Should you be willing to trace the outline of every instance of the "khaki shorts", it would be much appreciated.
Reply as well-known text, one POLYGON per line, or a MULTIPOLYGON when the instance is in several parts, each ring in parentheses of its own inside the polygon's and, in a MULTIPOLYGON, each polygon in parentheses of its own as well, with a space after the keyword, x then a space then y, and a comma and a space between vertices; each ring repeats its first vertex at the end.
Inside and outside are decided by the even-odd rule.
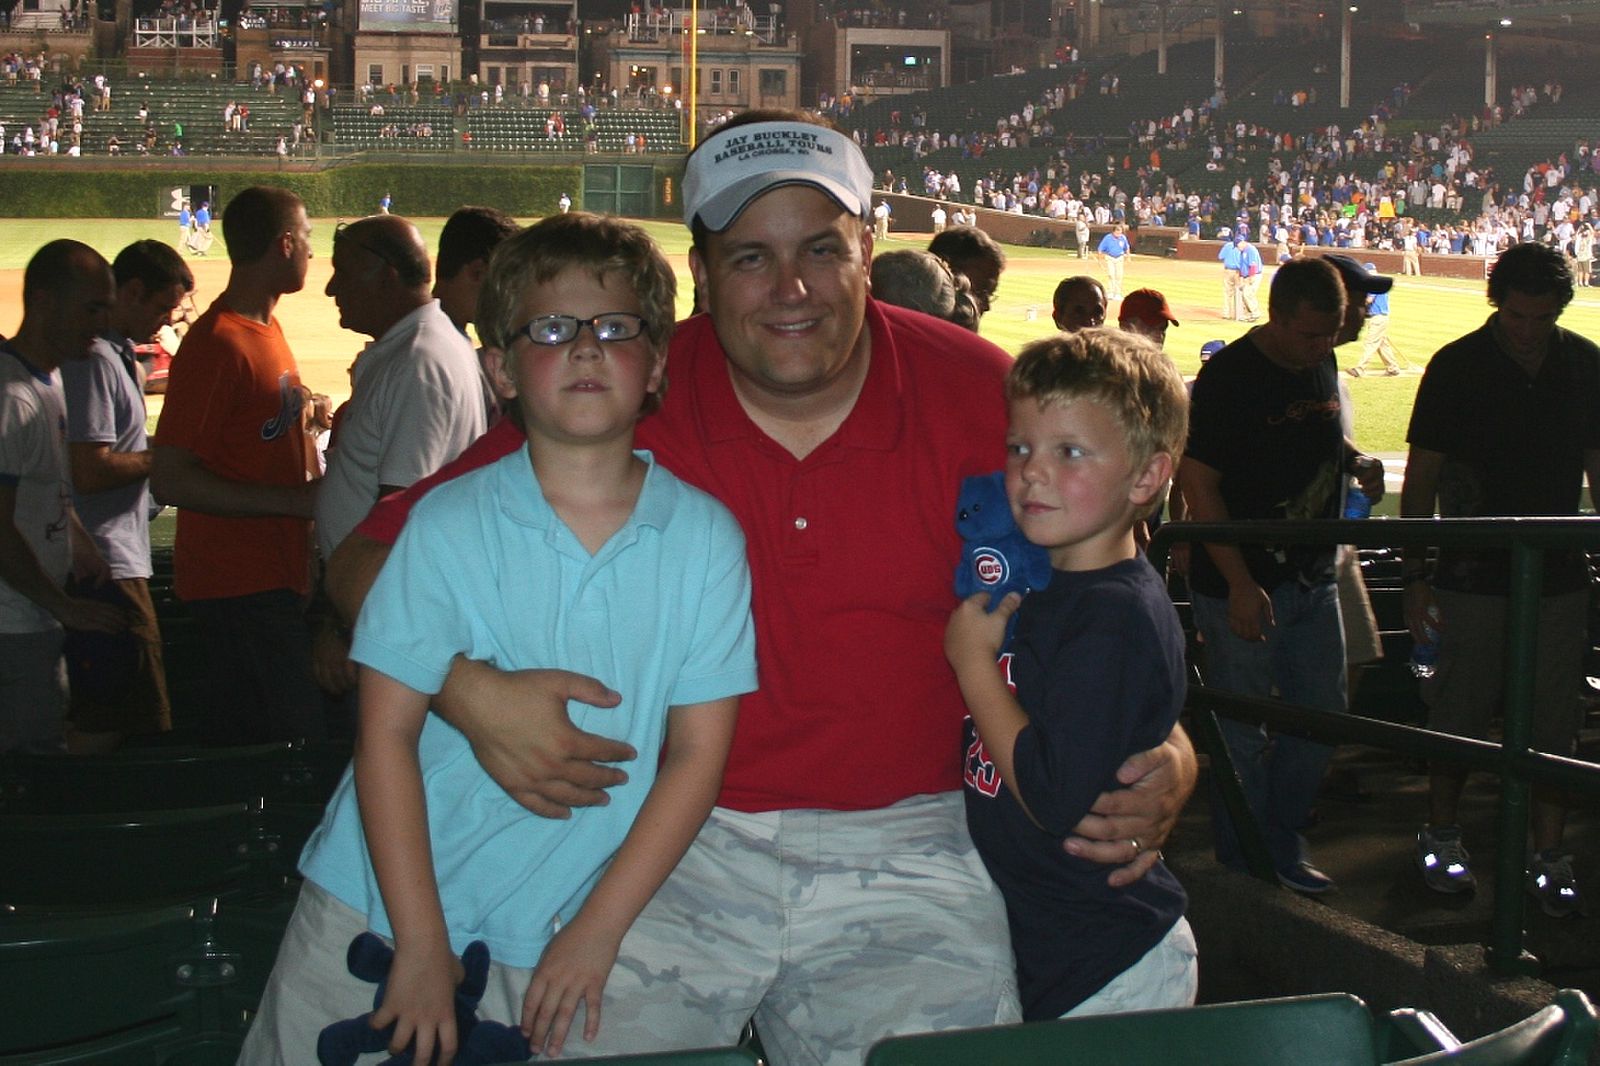
MULTIPOLYGON (((1443 625, 1436 675, 1422 686, 1422 696, 1429 709, 1430 729, 1479 739, 1487 737, 1492 718, 1503 706, 1507 597, 1434 590, 1443 625)), ((1587 615, 1589 592, 1585 589, 1541 599, 1531 740, 1537 751, 1570 756, 1583 718, 1579 687, 1588 646, 1587 615)))
MULTIPOLYGON (((242 1066, 304 1066, 317 1061, 317 1039, 325 1026, 372 1011, 376 986, 350 975, 346 957, 352 940, 369 929, 365 917, 311 881, 305 882, 285 933, 259 1009, 250 1026, 238 1063, 242 1066)), ((523 997, 533 972, 491 961, 485 992, 479 1004, 478 1017, 519 1025, 523 997)), ((359 1063, 381 1063, 389 1058, 387 1051, 360 1056, 359 1063)), ((569 1034, 569 1041, 581 1043, 581 1030, 576 1037, 569 1034)))

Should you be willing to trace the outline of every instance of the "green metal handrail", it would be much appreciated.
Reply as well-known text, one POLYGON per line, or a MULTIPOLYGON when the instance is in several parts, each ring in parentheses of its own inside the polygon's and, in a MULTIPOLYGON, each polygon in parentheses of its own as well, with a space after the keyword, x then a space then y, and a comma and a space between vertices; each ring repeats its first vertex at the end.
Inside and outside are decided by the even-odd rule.
POLYGON ((1260 828, 1251 814, 1215 716, 1219 714, 1327 742, 1357 742, 1498 774, 1503 780, 1497 811, 1497 863, 1490 940, 1485 950, 1491 970, 1501 974, 1536 973, 1539 963, 1523 946, 1525 916, 1521 883, 1527 871, 1524 856, 1532 784, 1549 785, 1589 795, 1600 795, 1600 765, 1533 751, 1529 748, 1534 692, 1534 668, 1544 551, 1600 548, 1600 518, 1457 518, 1297 521, 1177 522, 1163 525, 1151 542, 1148 558, 1161 570, 1174 543, 1346 544, 1361 547, 1510 549, 1511 579, 1508 618, 1504 742, 1496 744, 1353 715, 1314 710, 1277 701, 1247 698, 1192 684, 1187 701, 1198 744, 1210 757, 1222 799, 1234 821, 1248 866, 1255 876, 1277 883, 1260 828))

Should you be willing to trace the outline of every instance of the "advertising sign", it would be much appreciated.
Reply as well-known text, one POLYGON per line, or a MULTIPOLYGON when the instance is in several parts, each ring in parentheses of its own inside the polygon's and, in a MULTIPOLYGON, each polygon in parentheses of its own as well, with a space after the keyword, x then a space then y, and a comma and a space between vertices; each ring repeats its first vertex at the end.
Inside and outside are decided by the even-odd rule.
POLYGON ((456 33, 458 20, 458 0, 360 0, 359 8, 360 30, 364 32, 456 33))

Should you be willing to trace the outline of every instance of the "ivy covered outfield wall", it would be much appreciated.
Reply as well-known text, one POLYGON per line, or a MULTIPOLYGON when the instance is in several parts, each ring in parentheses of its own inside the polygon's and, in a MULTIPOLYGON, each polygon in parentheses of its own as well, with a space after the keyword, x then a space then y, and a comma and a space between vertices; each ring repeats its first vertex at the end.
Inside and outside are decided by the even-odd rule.
POLYGON ((357 217, 374 212, 381 197, 387 192, 406 216, 446 216, 465 203, 492 206, 516 216, 552 214, 563 191, 577 199, 582 185, 582 165, 513 165, 474 161, 461 164, 442 164, 422 159, 400 163, 345 163, 319 169, 267 166, 251 161, 190 158, 172 161, 131 158, 117 165, 108 160, 17 161, 0 167, 0 218, 158 218, 166 214, 174 187, 215 186, 223 203, 239 190, 257 184, 287 188, 303 198, 310 217, 357 217))

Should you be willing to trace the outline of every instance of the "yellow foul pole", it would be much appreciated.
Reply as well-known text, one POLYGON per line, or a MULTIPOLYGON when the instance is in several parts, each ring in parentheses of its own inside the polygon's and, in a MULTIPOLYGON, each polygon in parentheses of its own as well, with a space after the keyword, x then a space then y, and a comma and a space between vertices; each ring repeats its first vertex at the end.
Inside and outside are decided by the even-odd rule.
POLYGON ((691 14, 689 30, 688 69, 688 92, 685 104, 687 127, 688 131, 686 141, 691 151, 697 143, 698 57, 698 0, 691 0, 691 14))

